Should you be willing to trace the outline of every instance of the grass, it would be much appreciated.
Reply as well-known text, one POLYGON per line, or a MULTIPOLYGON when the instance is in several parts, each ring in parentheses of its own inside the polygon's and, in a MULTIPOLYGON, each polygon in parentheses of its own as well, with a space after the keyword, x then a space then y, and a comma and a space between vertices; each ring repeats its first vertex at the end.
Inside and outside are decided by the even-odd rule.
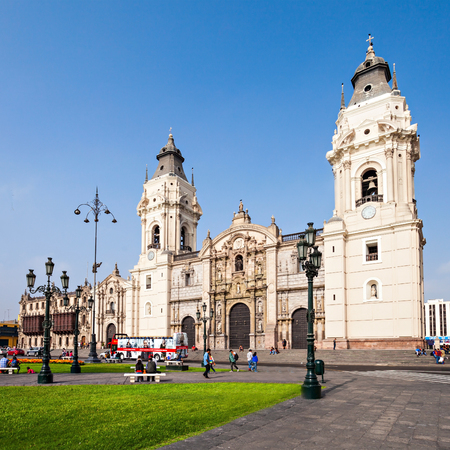
POLYGON ((301 387, 296 384, 224 383, 210 384, 182 384, 117 386, 107 385, 14 387, 2 387, 0 394, 0 413, 2 418, 0 428, 3 449, 51 449, 55 448, 74 449, 151 449, 183 439, 221 425, 248 414, 300 395, 301 387))
MULTIPOLYGON (((121 373, 132 372, 134 370, 130 368, 136 364, 129 362, 131 363, 121 364, 117 363, 109 364, 101 363, 103 364, 86 364, 81 366, 81 373, 121 373)), ((51 373, 70 373, 71 364, 50 364, 51 373)), ((41 363, 22 363, 20 371, 21 374, 26 373, 28 367, 32 368, 36 373, 40 372, 42 365, 41 363)), ((204 372, 204 368, 199 367, 199 363, 197 363, 196 367, 190 366, 188 372, 204 372)), ((170 371, 170 367, 168 371, 165 365, 161 365, 159 371, 163 372, 170 371)), ((228 371, 230 369, 218 369, 214 369, 219 372, 228 371)))

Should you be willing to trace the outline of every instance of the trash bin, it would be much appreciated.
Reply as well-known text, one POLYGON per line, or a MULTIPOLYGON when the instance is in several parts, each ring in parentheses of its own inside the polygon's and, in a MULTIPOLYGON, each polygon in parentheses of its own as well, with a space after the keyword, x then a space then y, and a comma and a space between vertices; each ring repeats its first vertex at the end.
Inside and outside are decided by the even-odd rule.
POLYGON ((321 375, 322 377, 322 383, 324 383, 324 376, 325 368, 324 361, 322 360, 316 360, 315 363, 315 371, 316 375, 321 375))

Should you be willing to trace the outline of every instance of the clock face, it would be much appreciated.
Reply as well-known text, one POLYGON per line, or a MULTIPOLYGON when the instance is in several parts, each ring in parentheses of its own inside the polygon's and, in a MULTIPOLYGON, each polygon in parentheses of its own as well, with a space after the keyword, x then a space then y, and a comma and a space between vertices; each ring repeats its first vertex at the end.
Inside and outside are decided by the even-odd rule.
POLYGON ((148 258, 151 262, 154 258, 155 256, 155 253, 152 251, 151 250, 148 254, 148 258))
POLYGON ((371 206, 366 206, 362 211, 362 217, 365 219, 370 219, 374 217, 376 213, 376 211, 375 207, 371 206))

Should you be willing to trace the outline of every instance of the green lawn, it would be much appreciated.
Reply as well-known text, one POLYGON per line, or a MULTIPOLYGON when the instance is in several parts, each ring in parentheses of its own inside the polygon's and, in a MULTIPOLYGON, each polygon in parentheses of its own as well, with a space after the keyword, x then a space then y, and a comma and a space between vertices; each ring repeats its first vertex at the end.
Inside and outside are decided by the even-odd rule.
POLYGON ((74 449, 152 449, 200 433, 261 409, 300 395, 301 387, 296 384, 219 383, 215 384, 177 384, 117 386, 107 385, 12 387, 2 387, 0 394, 0 433, 3 449, 51 449, 55 448, 74 449))
MULTIPOLYGON (((133 372, 132 366, 136 365, 132 363, 123 364, 115 363, 106 364, 105 362, 100 364, 86 364, 81 366, 81 373, 120 373, 133 372)), ((50 366, 52 373, 70 373, 71 364, 50 364, 50 366)), ((22 363, 21 366, 20 373, 26 373, 28 367, 32 368, 36 373, 40 372, 42 365, 41 363, 22 363)), ((189 365, 189 372, 204 372, 204 368, 200 368, 200 363, 196 363, 195 366, 189 365)), ((167 371, 166 366, 161 363, 159 371, 163 372, 167 371)), ((216 369, 216 371, 229 371, 229 369, 216 369)))

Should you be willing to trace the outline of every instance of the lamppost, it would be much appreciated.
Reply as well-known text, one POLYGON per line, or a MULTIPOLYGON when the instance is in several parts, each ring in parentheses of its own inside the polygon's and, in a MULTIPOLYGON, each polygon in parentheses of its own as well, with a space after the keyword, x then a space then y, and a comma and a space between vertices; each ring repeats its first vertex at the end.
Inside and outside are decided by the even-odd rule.
POLYGON ((81 373, 81 368, 78 361, 78 344, 79 326, 78 328, 79 320, 79 312, 84 311, 88 312, 91 311, 94 301, 91 297, 88 301, 88 307, 83 306, 79 306, 79 300, 81 296, 82 290, 81 286, 78 286, 76 290, 76 297, 74 305, 69 306, 69 299, 66 294, 64 298, 64 302, 65 310, 68 311, 74 310, 75 314, 74 342, 74 351, 73 360, 71 368, 71 373, 81 373))
POLYGON ((95 245, 93 271, 94 275, 93 298, 91 297, 89 301, 93 300, 92 317, 92 329, 90 347, 90 352, 85 362, 90 363, 100 363, 101 361, 98 357, 96 350, 95 319, 95 306, 96 284, 96 279, 97 269, 100 267, 101 263, 97 264, 97 224, 99 220, 99 215, 103 212, 108 215, 111 214, 113 217, 112 223, 117 223, 117 222, 114 216, 104 204, 99 200, 98 193, 98 187, 96 190, 96 196, 93 201, 84 204, 80 204, 74 212, 77 216, 82 212, 78 209, 82 206, 87 206, 89 210, 84 221, 85 223, 89 223, 88 217, 91 212, 94 216, 95 228, 95 245))
POLYGON ((313 306, 313 280, 318 274, 319 269, 321 266, 321 260, 322 254, 315 245, 316 231, 313 227, 313 223, 308 223, 308 227, 305 233, 305 237, 300 239, 297 246, 299 262, 303 265, 308 281, 308 288, 307 337, 307 362, 306 366, 307 370, 305 380, 302 386, 302 397, 309 399, 317 399, 321 398, 321 386, 318 381, 315 371, 314 340, 315 342, 314 329, 315 312, 313 306), (313 251, 309 250, 313 247, 313 251))
POLYGON ((50 310, 50 302, 52 297, 55 293, 62 294, 62 293, 67 294, 67 290, 69 285, 69 277, 65 271, 63 271, 61 277, 62 291, 54 285, 51 285, 50 280, 54 268, 54 264, 51 257, 50 256, 45 264, 46 270, 46 274, 48 278, 47 285, 43 285, 33 289, 35 284, 36 276, 33 269, 29 269, 29 273, 26 275, 27 281, 27 286, 31 294, 43 292, 46 298, 45 319, 43 323, 44 333, 44 345, 41 371, 38 375, 38 384, 48 384, 53 383, 53 375, 49 366, 50 356, 50 330, 52 323, 49 316, 50 310))
MULTIPOLYGON (((203 303, 202 307, 203 313, 203 318, 201 318, 201 314, 199 310, 200 309, 197 309, 196 316, 198 321, 203 321, 204 325, 204 333, 203 337, 204 343, 204 352, 205 354, 207 349, 206 345, 207 333, 206 327, 206 324, 208 320, 212 320, 214 312, 212 307, 211 306, 210 313, 210 317, 207 317, 206 314, 207 307, 206 303, 203 303)), ((203 358, 201 366, 204 367, 203 358)))

